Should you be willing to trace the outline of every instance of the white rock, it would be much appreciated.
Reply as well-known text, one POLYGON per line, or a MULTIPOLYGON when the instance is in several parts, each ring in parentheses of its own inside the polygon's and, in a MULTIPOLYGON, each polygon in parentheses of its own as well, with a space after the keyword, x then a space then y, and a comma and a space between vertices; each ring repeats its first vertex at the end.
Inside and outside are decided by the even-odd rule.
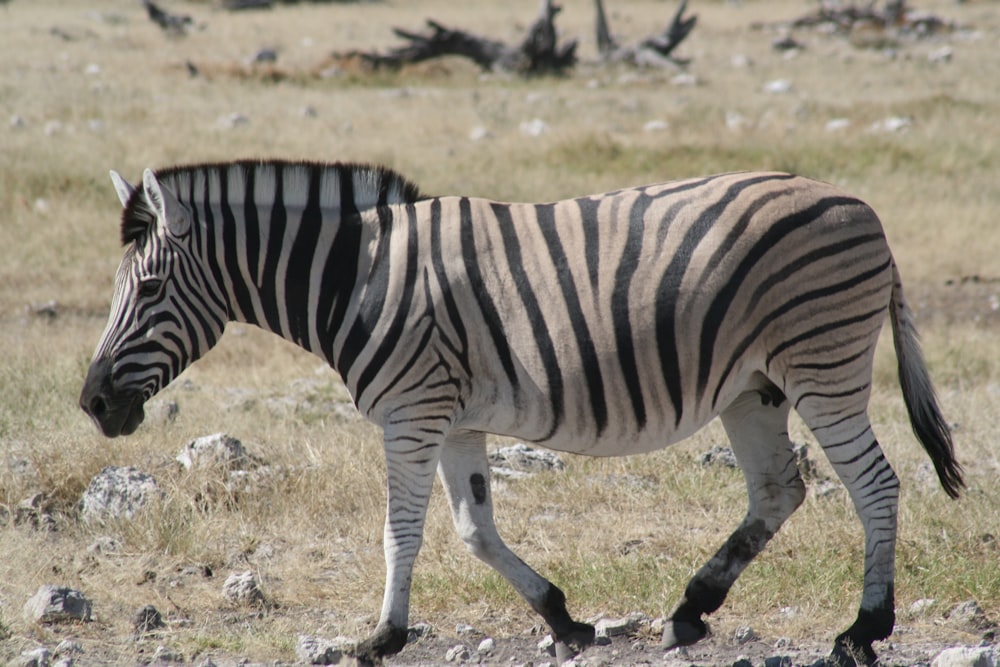
POLYGON ((92 479, 81 500, 81 514, 85 521, 104 521, 122 518, 130 519, 143 507, 163 495, 152 476, 135 468, 108 466, 92 479))
POLYGON ((524 472, 537 472, 551 470, 563 470, 566 466, 558 455, 547 451, 534 449, 522 443, 518 443, 507 447, 502 447, 490 453, 488 457, 491 465, 524 472))
POLYGON ((828 132, 834 132, 844 130, 850 126, 850 120, 846 118, 836 118, 828 121, 825 126, 825 130, 828 132))
POLYGON ((749 626, 742 626, 737 628, 734 634, 734 642, 738 645, 743 645, 756 640, 760 638, 755 631, 749 626))
POLYGON ((777 79, 766 83, 764 86, 764 91, 773 94, 785 94, 791 92, 793 88, 793 84, 789 80, 783 79, 777 79))
POLYGON ((539 653, 546 655, 552 656, 556 655, 555 641, 550 633, 548 634, 538 642, 537 646, 539 653))
POLYGON ((249 124, 250 120, 249 117, 239 111, 218 117, 217 124, 221 127, 227 129, 231 129, 249 124))
POLYGON ((50 653, 48 649, 44 647, 40 647, 35 649, 21 653, 18 659, 10 663, 11 667, 48 667, 50 658, 50 653))
POLYGON ((461 644, 458 644, 449 649, 446 653, 445 658, 446 662, 463 662, 468 661, 471 657, 471 652, 468 647, 461 644))
POLYGON ((492 637, 487 637, 480 642, 477 648, 477 652, 481 654, 487 655, 493 653, 495 649, 495 641, 492 637))
POLYGON ((92 602, 84 596, 82 592, 69 588, 50 585, 43 585, 25 604, 23 610, 25 617, 31 621, 43 623, 52 623, 75 620, 90 621, 92 612, 92 602))
POLYGON ((598 637, 615 637, 633 634, 639 629, 643 616, 640 614, 632 614, 622 618, 613 619, 601 618, 595 625, 595 635, 598 637))
POLYGON ((870 126, 869 131, 876 133, 890 133, 901 132, 907 130, 911 127, 913 122, 912 118, 903 116, 893 116, 874 123, 870 126))
POLYGON ((185 469, 202 468, 217 468, 225 470, 236 469, 243 469, 248 461, 247 453, 241 441, 225 433, 218 433, 201 437, 191 441, 179 452, 175 458, 185 469))
POLYGON ((908 611, 910 615, 915 617, 923 615, 935 604, 936 600, 928 598, 921 599, 918 599, 909 606, 908 611))
POLYGON ((262 606, 265 602, 265 597, 253 572, 249 570, 241 573, 235 573, 229 576, 224 583, 222 592, 225 599, 235 604, 247 606, 262 606))
POLYGON ((493 135, 488 128, 481 126, 476 126, 471 129, 469 133, 469 139, 472 141, 479 141, 491 138, 493 135))
POLYGON ((299 660, 308 664, 321 665, 334 665, 339 664, 345 659, 345 651, 353 646, 353 642, 345 638, 340 637, 330 640, 303 635, 299 635, 296 647, 296 655, 299 660))
POLYGON ((943 650, 933 660, 930 667, 995 667, 995 649, 990 647, 956 647, 943 650))
POLYGON ((540 119, 536 118, 529 121, 522 121, 520 124, 520 130, 522 134, 531 137, 538 137, 548 132, 550 128, 546 122, 540 119))
POLYGON ((647 132, 654 132, 663 131, 669 128, 670 126, 669 122, 664 120, 650 120, 643 125, 643 130, 647 132))

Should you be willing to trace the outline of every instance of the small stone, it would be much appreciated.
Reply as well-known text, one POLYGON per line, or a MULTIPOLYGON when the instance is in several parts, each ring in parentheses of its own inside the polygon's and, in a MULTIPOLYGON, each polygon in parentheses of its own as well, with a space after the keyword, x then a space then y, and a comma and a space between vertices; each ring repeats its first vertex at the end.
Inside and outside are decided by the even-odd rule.
POLYGON ((927 598, 915 600, 908 608, 908 613, 914 617, 924 616, 928 611, 936 602, 936 600, 927 598))
POLYGON ((233 112, 219 117, 217 123, 221 127, 225 129, 231 129, 250 124, 250 118, 244 114, 239 112, 233 112))
POLYGON ((299 635, 296 647, 296 656, 299 660, 308 664, 319 665, 336 665, 342 661, 346 650, 352 647, 353 642, 340 637, 330 640, 303 635, 299 635))
POLYGON ((737 628, 734 634, 734 642, 738 645, 743 645, 759 639, 759 637, 755 631, 749 626, 742 626, 737 628))
POLYGON ((411 643, 421 639, 433 636, 433 626, 426 622, 421 621, 411 625, 408 629, 407 643, 411 643))
POLYGON ((470 635, 479 634, 477 630, 473 626, 466 624, 461 623, 456 625, 455 630, 456 634, 460 636, 466 635, 470 635))
POLYGON ((785 94, 790 93, 793 89, 793 85, 789 80, 783 79, 777 79, 769 82, 764 85, 764 91, 773 94, 785 94))
POLYGON ((495 648, 495 641, 492 637, 487 637, 480 642, 477 648, 477 652, 481 654, 488 655, 494 652, 495 648))
POLYGON ((222 592, 225 599, 234 604, 243 606, 258 607, 266 605, 266 599, 253 572, 249 570, 241 573, 235 573, 229 576, 224 583, 222 592))
POLYGON ((522 134, 531 137, 538 137, 549 132, 549 125, 540 119, 536 118, 529 121, 524 121, 520 123, 520 130, 522 134))
POLYGON ((181 663, 185 662, 183 655, 178 651, 159 644, 155 650, 153 656, 153 662, 166 663, 181 663))
POLYGON ((614 619, 600 619, 595 625, 595 635, 598 637, 612 637, 630 635, 634 634, 638 630, 643 617, 638 614, 633 614, 622 618, 614 619))
POLYGON ((961 625, 978 631, 989 629, 993 625, 986 616, 983 610, 975 600, 969 600, 960 603, 950 610, 946 616, 950 623, 961 625))
POLYGON ((667 130, 670 126, 668 121, 656 119, 658 120, 650 120, 643 125, 643 130, 646 132, 658 132, 667 130))
POLYGON ((83 654, 83 647, 79 642, 69 639, 64 639, 57 645, 54 651, 54 655, 57 657, 62 657, 83 654))
POLYGON ((91 621, 92 602, 79 591, 69 588, 50 585, 43 585, 25 605, 23 610, 25 615, 29 620, 42 623, 53 623, 76 620, 91 621))
POLYGON ((163 495, 152 476, 135 468, 108 466, 92 479, 81 500, 81 515, 86 522, 100 522, 122 518, 129 519, 154 499, 163 495))
POLYGON ((112 537, 104 535, 97 538, 87 548, 87 552, 96 555, 110 555, 119 552, 123 547, 122 543, 118 540, 112 537))
POLYGON ((527 472, 531 473, 552 470, 561 472, 566 466, 558 455, 551 452, 535 449, 522 443, 518 443, 507 447, 502 447, 488 454, 488 458, 491 466, 503 467, 518 472, 527 472))
POLYGON ((555 642, 551 634, 547 634, 543 639, 538 642, 537 647, 540 654, 555 656, 556 654, 555 642))
POLYGON ((995 667, 994 648, 981 646, 979 647, 955 647, 944 650, 935 657, 931 663, 931 667, 995 667))
POLYGON ((493 134, 489 129, 483 126, 476 126, 471 129, 468 136, 470 140, 474 142, 492 138, 493 134))
POLYGON ((244 469, 249 461, 247 453, 241 441, 225 433, 218 433, 201 437, 191 441, 177 454, 176 459, 184 468, 189 470, 197 468, 219 468, 225 470, 237 470, 244 469))
POLYGON ((458 644, 449 649, 446 653, 445 658, 446 662, 463 662, 468 661, 471 657, 471 652, 468 647, 462 644, 458 644))
POLYGON ((738 464, 733 449, 717 445, 713 445, 710 449, 702 454, 699 458, 699 464, 704 467, 712 465, 718 465, 729 468, 738 468, 738 464))
POLYGON ((133 630, 136 637, 141 637, 148 634, 157 629, 164 627, 164 624, 161 613, 152 605, 146 605, 138 610, 133 617, 133 630))
POLYGON ((19 658, 10 663, 11 667, 48 667, 50 659, 50 653, 48 649, 44 647, 40 647, 35 649, 21 653, 19 658))
POLYGON ((825 130, 828 132, 838 132, 847 129, 850 125, 850 120, 846 118, 836 118, 828 121, 825 126, 825 130))

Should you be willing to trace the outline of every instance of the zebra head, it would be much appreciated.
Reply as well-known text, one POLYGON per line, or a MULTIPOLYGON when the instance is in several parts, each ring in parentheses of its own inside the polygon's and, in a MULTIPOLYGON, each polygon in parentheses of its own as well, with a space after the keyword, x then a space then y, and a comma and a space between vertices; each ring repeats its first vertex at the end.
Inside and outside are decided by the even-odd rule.
POLYGON ((111 177, 123 208, 122 236, 125 252, 116 274, 109 318, 92 360, 80 398, 81 406, 107 437, 132 434, 143 421, 143 404, 217 342, 228 319, 226 301, 197 250, 200 245, 192 211, 148 168, 144 173, 142 188, 134 188, 113 170, 111 177))

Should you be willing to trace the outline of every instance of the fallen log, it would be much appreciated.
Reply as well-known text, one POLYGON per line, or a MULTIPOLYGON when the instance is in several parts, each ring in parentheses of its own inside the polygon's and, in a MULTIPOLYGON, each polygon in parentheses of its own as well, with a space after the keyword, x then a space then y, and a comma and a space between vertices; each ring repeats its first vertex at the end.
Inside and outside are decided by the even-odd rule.
POLYGON ((460 56, 470 59, 485 71, 508 71, 526 75, 562 74, 576 64, 576 40, 570 40, 560 45, 554 25, 554 18, 561 9, 550 0, 543 0, 539 16, 530 27, 522 43, 516 47, 462 30, 449 28, 435 20, 427 19, 426 24, 429 30, 421 33, 395 28, 392 32, 408 43, 384 53, 356 51, 334 54, 334 59, 347 60, 359 58, 365 64, 374 69, 397 69, 407 64, 412 64, 443 56, 460 56))

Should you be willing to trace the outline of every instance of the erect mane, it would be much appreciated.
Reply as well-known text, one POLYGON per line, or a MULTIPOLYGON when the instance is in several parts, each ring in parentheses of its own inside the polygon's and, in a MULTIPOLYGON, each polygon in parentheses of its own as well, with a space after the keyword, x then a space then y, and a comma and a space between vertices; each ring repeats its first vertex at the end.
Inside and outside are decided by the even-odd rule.
MULTIPOLYGON (((220 202, 224 188, 230 201, 239 200, 244 196, 251 174, 259 189, 281 176, 284 182, 300 185, 295 191, 308 192, 318 178, 328 199, 340 193, 340 184, 346 181, 350 186, 353 208, 360 212, 374 207, 398 203, 412 203, 425 197, 414 184, 393 170, 383 166, 357 163, 326 163, 307 161, 266 160, 241 160, 232 162, 203 163, 169 167, 155 171, 158 180, 173 191, 182 202, 202 204, 206 198, 213 202, 220 202)), ((155 213, 148 205, 141 186, 135 189, 123 211, 121 227, 122 244, 141 243, 155 222, 155 213)), ((302 205, 306 202, 289 201, 285 203, 302 205)))

